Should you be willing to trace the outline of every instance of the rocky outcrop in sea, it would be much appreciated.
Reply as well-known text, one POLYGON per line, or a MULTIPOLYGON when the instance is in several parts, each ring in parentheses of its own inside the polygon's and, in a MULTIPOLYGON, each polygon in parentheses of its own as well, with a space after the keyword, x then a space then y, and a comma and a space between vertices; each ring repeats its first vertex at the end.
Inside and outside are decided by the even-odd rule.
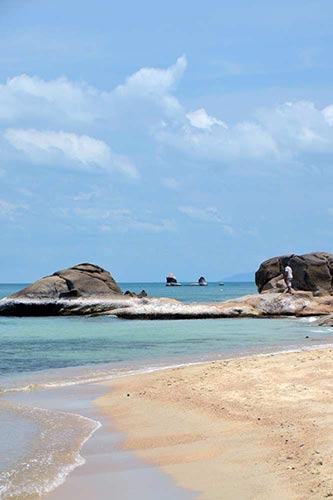
POLYGON ((197 319, 204 318, 279 317, 294 316, 298 317, 313 316, 322 316, 322 324, 333 325, 333 298, 330 294, 329 279, 330 254, 317 253, 299 257, 291 256, 274 258, 264 262, 256 274, 257 285, 260 292, 274 292, 246 296, 218 303, 196 303, 188 304, 172 299, 148 297, 144 290, 138 295, 128 291, 123 295, 121 290, 109 272, 96 265, 85 263, 57 272, 40 280, 20 291, 0 301, 0 315, 11 316, 76 315, 114 315, 120 318, 135 319, 197 319), (312 290, 297 290, 290 294, 285 293, 284 287, 272 286, 272 280, 277 278, 281 281, 281 270, 286 262, 292 265, 296 278, 296 286, 311 286, 312 290))
POLYGON ((284 268, 288 265, 292 268, 293 273, 292 288, 297 291, 310 291, 316 296, 333 295, 333 254, 325 252, 316 252, 302 255, 298 255, 292 254, 271 258, 263 262, 255 274, 255 280, 259 293, 268 292, 283 292, 286 288, 283 277, 284 268))

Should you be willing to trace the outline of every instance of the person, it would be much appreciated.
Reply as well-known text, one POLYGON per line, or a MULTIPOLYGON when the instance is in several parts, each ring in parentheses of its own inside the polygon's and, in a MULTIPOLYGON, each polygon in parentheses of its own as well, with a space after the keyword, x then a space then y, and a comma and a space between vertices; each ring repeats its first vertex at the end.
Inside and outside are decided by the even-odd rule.
POLYGON ((293 274, 292 269, 289 264, 285 267, 284 272, 284 280, 287 287, 287 293, 291 293, 292 291, 292 284, 293 274))

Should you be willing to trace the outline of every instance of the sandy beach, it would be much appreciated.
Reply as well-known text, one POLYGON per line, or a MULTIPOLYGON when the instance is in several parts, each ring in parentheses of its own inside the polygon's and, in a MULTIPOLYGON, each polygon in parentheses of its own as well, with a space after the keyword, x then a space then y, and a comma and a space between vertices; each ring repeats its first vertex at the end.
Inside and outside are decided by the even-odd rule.
POLYGON ((332 469, 333 441, 333 374, 332 369, 333 349, 316 350, 211 362, 122 378, 108 383, 110 391, 107 395, 97 399, 96 403, 105 416, 110 418, 110 425, 124 434, 123 448, 136 451, 137 456, 148 464, 157 465, 180 486, 197 493, 198 498, 232 500, 241 499, 290 500, 321 499, 333 496, 332 469))

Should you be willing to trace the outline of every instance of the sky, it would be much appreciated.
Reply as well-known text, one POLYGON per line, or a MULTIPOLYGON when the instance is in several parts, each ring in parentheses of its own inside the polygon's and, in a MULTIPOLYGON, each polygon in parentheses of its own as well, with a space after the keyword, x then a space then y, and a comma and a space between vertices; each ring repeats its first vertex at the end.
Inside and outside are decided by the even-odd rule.
POLYGON ((242 273, 254 273, 261 261, 280 254, 333 250, 333 3, 329 0, 252 0, 190 2, 183 0, 129 2, 66 0, 0 0, 0 218, 1 236, 0 257, 0 282, 28 282, 81 262, 91 262, 108 269, 117 281, 163 281, 170 271, 181 281, 193 281, 202 275, 211 281, 242 273))

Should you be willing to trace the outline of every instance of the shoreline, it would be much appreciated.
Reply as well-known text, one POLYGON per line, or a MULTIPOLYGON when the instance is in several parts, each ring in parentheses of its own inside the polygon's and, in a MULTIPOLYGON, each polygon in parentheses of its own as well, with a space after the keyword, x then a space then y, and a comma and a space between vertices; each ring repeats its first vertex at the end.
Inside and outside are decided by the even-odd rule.
POLYGON ((200 491, 203 499, 219 498, 223 490, 223 499, 247 498, 266 499, 318 499, 333 494, 333 487, 330 474, 330 457, 333 451, 333 435, 331 430, 333 403, 330 390, 333 385, 333 375, 322 369, 333 361, 332 346, 321 348, 203 363, 127 377, 102 384, 112 389, 110 393, 94 402, 125 436, 124 449, 133 449, 141 460, 158 466, 181 486, 191 491, 200 491), (326 383, 327 387, 324 398, 321 389, 326 383), (330 434, 332 441, 324 444, 330 434), (205 477, 200 473, 205 469, 205 477))
MULTIPOLYGON (((194 361, 173 364, 165 366, 157 366, 139 370, 133 373, 126 372, 120 375, 114 374, 93 380, 77 380, 67 384, 61 383, 60 386, 54 385, 48 381, 45 386, 39 385, 37 386, 33 385, 33 390, 29 392, 29 386, 22 391, 15 389, 8 393, 8 397, 16 399, 16 395, 20 400, 22 396, 29 405, 29 399, 34 400, 38 393, 50 393, 50 399, 57 400, 63 394, 71 392, 73 395, 73 404, 78 404, 80 409, 80 393, 86 391, 90 393, 94 387, 98 387, 106 389, 111 388, 120 384, 125 388, 130 381, 143 381, 150 377, 155 381, 161 378, 169 377, 169 374, 181 370, 185 372, 193 370, 203 371, 208 367, 212 365, 217 365, 235 363, 245 364, 256 358, 259 360, 286 356, 293 354, 300 355, 313 352, 331 350, 333 346, 327 334, 327 343, 322 342, 325 339, 320 339, 320 345, 317 344, 318 338, 315 345, 305 345, 296 348, 288 346, 281 350, 281 346, 276 346, 278 350, 271 346, 269 352, 263 352, 260 349, 250 353, 240 353, 230 356, 230 353, 225 353, 225 357, 219 359, 215 356, 207 360, 194 361)), ((90 483, 84 476, 82 466, 75 469, 68 477, 65 482, 61 487, 60 492, 57 487, 52 494, 56 495, 60 494, 57 498, 61 498, 61 492, 65 486, 65 490, 72 488, 75 483, 79 486, 77 482, 79 475, 83 483, 92 488, 94 483, 90 483)), ((143 457, 139 455, 140 462, 147 464, 151 463, 153 467, 161 465, 154 461, 147 460, 147 457, 143 457)), ((95 433, 87 442, 89 448, 95 441, 95 433)), ((176 483, 183 488, 189 490, 188 485, 185 485, 176 478, 176 483)), ((162 467, 162 471, 170 475, 175 479, 175 474, 162 467)), ((104 415, 105 422, 110 421, 110 413, 107 411, 104 415)), ((119 431, 125 436, 127 432, 127 429, 117 428, 117 432, 119 431)), ((265 465, 262 474, 266 475, 270 472, 265 465)), ((111 414, 112 427, 114 423, 114 415, 111 414)), ((131 448, 125 446, 123 451, 126 452, 131 448)), ((109 397, 113 400, 114 395, 113 391, 109 397)), ((240 428, 244 428, 248 425, 243 423, 240 428)), ((288 500, 293 498, 288 492, 288 500)), ((84 416, 79 410, 75 412, 84 416)), ((82 456, 86 459, 84 449, 82 456)), ((3 398, 6 399, 6 394, 3 392, 3 398)), ((107 435, 107 431, 104 438, 108 440, 107 435)), ((262 449, 258 455, 265 452, 262 449)), ((206 421, 210 425, 209 417, 206 421)), ((134 421, 132 425, 137 425, 134 421)), ((195 489, 200 490, 199 486, 195 489)), ((90 470, 85 467, 84 470, 90 470)), ((258 495, 254 498, 260 498, 258 495)), ((92 481, 96 480, 92 477, 92 481)), ((224 463, 224 468, 227 466, 224 463)), ((267 499, 271 497, 266 496, 267 499)), ((135 451, 135 447, 132 449, 135 451)), ((233 499, 232 495, 230 498, 233 499)), ((96 473, 96 468, 94 474, 96 473)))

